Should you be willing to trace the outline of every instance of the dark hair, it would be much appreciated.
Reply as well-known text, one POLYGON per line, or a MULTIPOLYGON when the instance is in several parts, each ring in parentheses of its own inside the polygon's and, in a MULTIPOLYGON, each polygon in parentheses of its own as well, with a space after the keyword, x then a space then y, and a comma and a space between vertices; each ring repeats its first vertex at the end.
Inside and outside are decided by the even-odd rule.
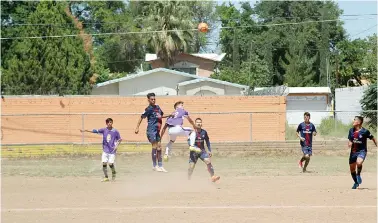
POLYGON ((305 116, 306 116, 310 117, 310 113, 309 112, 305 112, 304 115, 305 116))
POLYGON ((183 101, 179 101, 174 104, 174 109, 176 109, 176 107, 180 104, 184 104, 184 102, 183 101))
POLYGON ((362 116, 355 116, 356 119, 357 117, 358 121, 359 119, 362 125, 364 120, 362 116))
POLYGON ((148 93, 147 96, 148 99, 150 99, 150 97, 155 97, 155 93, 148 93))
POLYGON ((196 118, 195 121, 200 120, 202 123, 202 119, 200 118, 196 118))
POLYGON ((111 118, 107 118, 106 120, 106 124, 110 123, 108 122, 113 122, 113 119, 111 118))

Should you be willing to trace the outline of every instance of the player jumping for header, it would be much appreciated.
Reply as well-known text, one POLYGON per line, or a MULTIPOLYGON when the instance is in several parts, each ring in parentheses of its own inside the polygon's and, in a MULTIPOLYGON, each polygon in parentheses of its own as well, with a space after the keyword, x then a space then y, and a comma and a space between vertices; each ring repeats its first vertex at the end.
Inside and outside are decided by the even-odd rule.
POLYGON ((101 134, 103 135, 103 147, 102 160, 103 170, 105 177, 102 182, 105 182, 109 181, 108 176, 107 169, 107 165, 108 163, 112 171, 112 180, 115 180, 116 176, 116 172, 114 164, 115 160, 116 153, 117 147, 122 140, 120 135, 118 131, 111 125, 113 125, 113 121, 111 118, 107 118, 109 119, 106 119, 106 123, 107 127, 105 128, 89 130, 79 130, 82 132, 87 132, 101 134))
POLYGON ((201 159, 207 166, 208 171, 210 174, 212 182, 217 182, 220 178, 219 176, 215 176, 213 167, 211 163, 210 157, 212 156, 209 137, 206 131, 207 130, 202 129, 202 119, 198 117, 195 121, 195 125, 196 127, 194 131, 190 134, 189 143, 190 147, 189 148, 190 151, 189 160, 188 179, 191 179, 191 177, 198 159, 201 159), (207 153, 204 144, 205 140, 208 148, 208 152, 207 153))
POLYGON ((351 149, 349 160, 350 169, 351 175, 354 181, 354 185, 353 185, 352 189, 357 189, 362 182, 361 174, 362 166, 367 154, 367 139, 372 140, 377 147, 377 141, 372 134, 366 129, 362 127, 363 121, 363 117, 359 116, 356 116, 353 123, 353 128, 350 129, 348 135, 348 141, 349 139, 348 145, 351 149), (357 172, 355 171, 357 167, 357 172))
POLYGON ((301 170, 306 173, 306 169, 310 161, 310 157, 312 156, 312 136, 316 136, 317 132, 314 124, 310 122, 310 113, 306 112, 304 114, 304 122, 303 122, 298 125, 297 132, 297 136, 300 140, 300 144, 302 148, 303 155, 299 162, 299 167, 303 169, 301 170), (303 167, 303 161, 305 161, 305 165, 303 167))
POLYGON ((168 156, 173 144, 178 136, 186 136, 187 139, 193 130, 191 128, 183 127, 183 119, 186 118, 191 123, 194 128, 195 126, 193 120, 189 117, 189 113, 184 109, 184 102, 180 101, 179 101, 174 104, 175 113, 174 111, 173 116, 173 117, 168 118, 165 125, 162 130, 161 135, 162 138, 164 134, 167 128, 168 128, 169 140, 168 145, 167 143, 164 158, 165 161, 168 161, 168 156))
POLYGON ((167 172, 163 167, 161 146, 160 145, 161 140, 160 133, 161 128, 162 124, 162 118, 171 117, 169 116, 163 116, 164 114, 160 107, 156 104, 155 93, 147 93, 147 97, 149 105, 145 110, 138 121, 137 126, 135 130, 135 134, 139 134, 139 127, 143 119, 146 118, 148 122, 146 134, 148 139, 152 146, 152 154, 153 170, 160 172, 167 172))

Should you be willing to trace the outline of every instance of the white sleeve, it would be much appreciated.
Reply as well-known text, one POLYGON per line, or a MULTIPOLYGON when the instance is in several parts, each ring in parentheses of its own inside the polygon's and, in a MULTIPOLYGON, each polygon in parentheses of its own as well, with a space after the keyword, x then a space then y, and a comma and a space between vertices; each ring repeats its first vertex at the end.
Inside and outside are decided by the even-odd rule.
POLYGON ((196 132, 194 131, 192 132, 191 133, 189 137, 190 141, 190 146, 194 147, 196 138, 196 132))

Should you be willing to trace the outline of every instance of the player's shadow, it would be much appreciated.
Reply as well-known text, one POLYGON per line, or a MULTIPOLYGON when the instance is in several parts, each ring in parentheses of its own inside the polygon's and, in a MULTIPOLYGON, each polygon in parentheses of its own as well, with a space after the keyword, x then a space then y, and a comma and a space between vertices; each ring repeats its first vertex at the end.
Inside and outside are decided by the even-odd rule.
POLYGON ((376 191, 376 188, 360 188, 359 186, 358 190, 365 190, 372 191, 376 191))

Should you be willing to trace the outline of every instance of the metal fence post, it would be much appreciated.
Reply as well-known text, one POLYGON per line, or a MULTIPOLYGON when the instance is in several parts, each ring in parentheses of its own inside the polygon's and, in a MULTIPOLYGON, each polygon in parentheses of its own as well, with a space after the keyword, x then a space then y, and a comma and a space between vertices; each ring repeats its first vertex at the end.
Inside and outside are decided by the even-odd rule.
POLYGON ((250 142, 252 142, 252 113, 250 113, 250 142))
MULTIPOLYGON (((85 115, 83 112, 81 116, 82 116, 82 130, 86 129, 85 128, 84 119, 85 119, 85 115)), ((85 134, 83 130, 82 135, 82 144, 84 144, 85 140, 85 134)))

